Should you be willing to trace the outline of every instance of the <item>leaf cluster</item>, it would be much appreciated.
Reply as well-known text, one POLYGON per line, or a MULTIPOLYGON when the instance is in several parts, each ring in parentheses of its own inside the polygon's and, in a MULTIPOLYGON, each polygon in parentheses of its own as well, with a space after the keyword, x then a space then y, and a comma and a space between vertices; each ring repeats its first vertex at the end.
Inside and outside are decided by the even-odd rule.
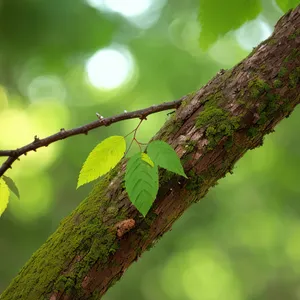
MULTIPOLYGON (((127 163, 125 175, 125 187, 130 200, 144 217, 151 207, 157 195, 159 185, 158 166, 180 175, 186 177, 182 166, 180 160, 175 151, 170 145, 162 141, 156 140, 148 144, 147 153, 143 152, 138 152, 129 159, 127 163)), ((124 136, 111 136, 100 143, 92 150, 82 167, 79 176, 77 188, 100 177, 107 173, 115 167, 125 155, 126 147, 126 142, 124 136)))

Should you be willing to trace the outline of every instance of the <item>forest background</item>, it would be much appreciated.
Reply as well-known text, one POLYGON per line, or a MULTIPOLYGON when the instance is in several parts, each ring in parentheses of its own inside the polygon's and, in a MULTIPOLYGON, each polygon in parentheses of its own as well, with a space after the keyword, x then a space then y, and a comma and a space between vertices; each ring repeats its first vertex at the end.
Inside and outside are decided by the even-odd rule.
MULTIPOLYGON (((274 25, 283 13, 297 5, 298 1, 254 1, 246 6, 241 0, 210 0, 164 1, 154 0, 22 1, 0 0, 0 149, 13 149, 31 142, 34 136, 44 137, 63 128, 72 128, 94 120, 97 112, 105 117, 176 99, 201 87, 222 68, 229 69, 247 56, 253 48, 272 33, 274 25)), ((266 137, 263 146, 247 153, 235 167, 232 175, 228 175, 199 203, 193 206, 176 223, 172 230, 149 252, 144 255, 103 298, 107 300, 120 299, 192 299, 262 299, 300 299, 299 279, 300 275, 300 198, 300 141, 298 131, 300 124, 300 111, 297 107, 291 117, 281 122, 275 133, 266 137)), ((7 174, 14 179, 21 193, 21 200, 12 196, 7 210, 0 219, 0 293, 4 290, 21 267, 56 228, 63 217, 67 216, 91 190, 92 184, 76 190, 78 173, 87 155, 95 145, 110 135, 126 135, 137 125, 137 119, 94 130, 86 136, 79 136, 62 141, 22 157, 7 174)), ((147 143, 169 117, 166 111, 150 116, 138 132, 139 139, 147 143)))

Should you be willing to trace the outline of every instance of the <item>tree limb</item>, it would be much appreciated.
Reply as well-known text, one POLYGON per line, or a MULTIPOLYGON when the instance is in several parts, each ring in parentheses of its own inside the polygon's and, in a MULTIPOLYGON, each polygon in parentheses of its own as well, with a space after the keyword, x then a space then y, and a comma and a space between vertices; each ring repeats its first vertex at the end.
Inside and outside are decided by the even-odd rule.
POLYGON ((178 108, 185 97, 174 101, 168 102, 142 109, 130 112, 125 112, 121 114, 106 118, 101 117, 97 120, 85 125, 75 128, 66 131, 63 127, 59 132, 45 138, 41 139, 36 136, 34 137, 34 141, 20 148, 13 150, 0 150, 0 157, 8 156, 7 160, 1 165, 0 170, 0 177, 6 172, 19 157, 26 154, 31 151, 36 151, 38 148, 45 147, 57 141, 62 140, 75 135, 84 134, 88 134, 89 131, 103 126, 108 126, 114 123, 135 118, 146 119, 147 116, 155 113, 171 109, 175 109, 178 108))
POLYGON ((270 133, 281 120, 289 115, 300 101, 300 5, 279 20, 271 37, 259 45, 247 58, 230 70, 219 74, 197 92, 185 98, 175 115, 168 121, 154 138, 168 141, 175 148, 184 166, 188 179, 183 178, 164 171, 160 171, 160 189, 154 205, 144 219, 130 203, 124 188, 124 172, 126 161, 124 160, 111 172, 97 183, 89 196, 66 218, 62 222, 58 228, 30 259, 0 298, 2 300, 33 299, 99 299, 122 275, 130 265, 140 257, 142 253, 152 247, 162 235, 170 229, 172 225, 191 204, 200 200, 217 181, 231 171, 234 165, 248 150, 262 145, 264 135, 270 133))

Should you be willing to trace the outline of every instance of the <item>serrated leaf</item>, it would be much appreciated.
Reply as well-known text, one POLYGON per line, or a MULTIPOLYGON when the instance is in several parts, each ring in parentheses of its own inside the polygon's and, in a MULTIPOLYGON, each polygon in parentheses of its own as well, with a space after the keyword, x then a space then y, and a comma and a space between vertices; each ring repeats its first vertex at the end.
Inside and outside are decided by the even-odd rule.
POLYGON ((290 9, 294 8, 299 4, 299 0, 276 0, 277 5, 280 7, 283 12, 287 12, 290 9))
POLYGON ((175 151, 170 145, 162 141, 154 141, 149 144, 149 145, 147 149, 147 152, 150 157, 155 164, 170 171, 185 177, 186 179, 187 177, 182 166, 180 160, 175 151))
POLYGON ((199 37, 200 46, 203 50, 207 50, 218 38, 223 36, 230 31, 237 29, 246 22, 254 19, 258 16, 262 9, 260 0, 226 0, 228 1, 220 0, 199 0, 199 13, 198 18, 201 28, 200 39, 199 37))
POLYGON ((83 165, 79 175, 78 181, 77 188, 85 184, 94 180, 107 173, 116 166, 125 154, 126 146, 126 142, 123 136, 111 136, 100 143, 91 151, 88 157, 83 165))
POLYGON ((3 175, 3 179, 6 184, 12 193, 14 193, 18 198, 19 200, 20 198, 20 196, 19 191, 15 183, 10 177, 3 175))
POLYGON ((9 189, 7 185, 3 179, 1 176, 0 181, 0 217, 7 207, 9 200, 9 189))
POLYGON ((158 169, 156 165, 152 162, 153 166, 148 163, 149 159, 148 157, 146 162, 144 158, 148 156, 141 153, 137 153, 137 154, 131 157, 128 162, 126 167, 125 180, 125 186, 130 200, 136 208, 140 211, 143 216, 145 216, 151 207, 156 197, 158 190, 158 169))

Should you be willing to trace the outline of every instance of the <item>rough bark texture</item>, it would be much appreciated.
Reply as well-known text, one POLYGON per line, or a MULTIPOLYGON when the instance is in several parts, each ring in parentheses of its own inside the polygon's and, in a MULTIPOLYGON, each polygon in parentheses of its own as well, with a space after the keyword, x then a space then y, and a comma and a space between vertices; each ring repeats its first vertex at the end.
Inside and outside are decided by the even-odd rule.
POLYGON ((230 70, 221 72, 200 90, 185 97, 183 104, 154 138, 168 141, 176 150, 181 159, 189 179, 173 175, 165 171, 160 173, 160 189, 155 203, 145 220, 129 202, 124 187, 124 161, 112 172, 98 182, 91 193, 70 216, 63 220, 58 229, 32 257, 2 295, 0 300, 39 299, 98 299, 121 277, 125 270, 158 240, 163 234, 169 230, 174 222, 191 204, 200 200, 217 181, 233 168, 234 163, 248 150, 262 145, 264 135, 270 133, 278 122, 289 115, 300 100, 300 6, 279 20, 274 33, 270 38, 259 45, 246 59, 230 70))

